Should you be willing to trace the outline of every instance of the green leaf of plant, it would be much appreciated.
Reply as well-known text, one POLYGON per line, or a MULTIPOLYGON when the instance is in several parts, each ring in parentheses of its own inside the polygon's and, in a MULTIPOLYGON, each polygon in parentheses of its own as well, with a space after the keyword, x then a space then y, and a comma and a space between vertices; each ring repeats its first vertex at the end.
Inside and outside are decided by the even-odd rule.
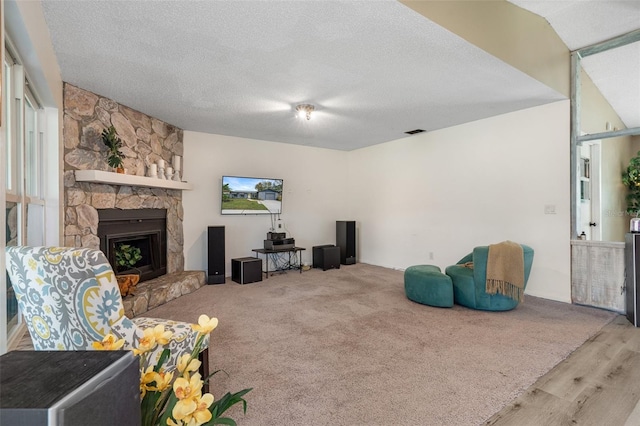
POLYGON ((165 348, 162 352, 160 357, 157 363, 154 368, 154 372, 159 372, 162 366, 169 357, 170 355, 170 350, 169 348, 165 348))

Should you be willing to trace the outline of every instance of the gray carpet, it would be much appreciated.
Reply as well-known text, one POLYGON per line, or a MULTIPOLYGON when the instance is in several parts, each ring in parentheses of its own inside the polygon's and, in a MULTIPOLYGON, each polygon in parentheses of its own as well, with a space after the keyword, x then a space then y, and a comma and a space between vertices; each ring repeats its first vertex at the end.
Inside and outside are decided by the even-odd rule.
POLYGON ((194 322, 201 313, 217 317, 221 323, 212 335, 210 358, 212 370, 222 369, 229 373, 213 376, 212 391, 217 398, 228 390, 236 391, 246 387, 255 388, 247 396, 247 415, 235 408, 230 412, 240 425, 478 425, 503 407, 615 317, 615 313, 526 296, 523 304, 513 311, 501 313, 476 311, 458 306, 450 309, 434 308, 410 302, 404 295, 403 272, 364 264, 356 264, 329 271, 313 270, 300 273, 292 271, 252 284, 240 285, 227 279, 227 284, 207 286, 146 313, 145 315, 194 322))

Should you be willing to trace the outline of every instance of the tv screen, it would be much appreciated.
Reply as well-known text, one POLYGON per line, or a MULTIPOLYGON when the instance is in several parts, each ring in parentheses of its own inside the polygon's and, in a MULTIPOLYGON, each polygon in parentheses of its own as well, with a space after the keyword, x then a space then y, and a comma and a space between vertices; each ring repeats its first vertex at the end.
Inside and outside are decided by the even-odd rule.
POLYGON ((282 202, 283 180, 279 179, 246 177, 228 176, 222 176, 222 187, 221 214, 225 215, 238 214, 242 215, 255 214, 278 214, 282 212, 282 202))

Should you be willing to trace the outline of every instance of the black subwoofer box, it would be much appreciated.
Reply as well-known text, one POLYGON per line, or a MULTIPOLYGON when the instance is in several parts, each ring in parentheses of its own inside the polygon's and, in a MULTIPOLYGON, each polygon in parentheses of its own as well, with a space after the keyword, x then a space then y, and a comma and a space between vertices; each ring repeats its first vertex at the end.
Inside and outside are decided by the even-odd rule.
POLYGON ((322 245, 312 247, 313 265, 314 268, 321 268, 324 272, 328 269, 340 269, 340 248, 336 246, 332 245, 322 245))
POLYGON ((232 281, 242 284, 247 284, 262 281, 262 260, 254 257, 244 257, 242 258, 236 258, 231 260, 232 276, 232 281))

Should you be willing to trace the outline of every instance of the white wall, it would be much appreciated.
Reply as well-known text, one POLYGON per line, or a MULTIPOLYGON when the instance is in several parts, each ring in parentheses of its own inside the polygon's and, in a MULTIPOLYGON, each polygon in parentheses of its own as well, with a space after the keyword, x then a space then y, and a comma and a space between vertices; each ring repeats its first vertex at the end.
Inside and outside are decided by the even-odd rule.
POLYGON ((507 239, 529 245, 536 251, 527 293, 533 295, 570 303, 570 264, 569 123, 569 101, 562 101, 442 130, 418 135, 348 153, 350 214, 358 223, 358 259, 362 262, 402 269, 414 264, 435 264, 443 268, 454 263, 472 250, 474 246, 500 242, 507 239), (545 214, 545 205, 555 205, 556 215, 545 214))
POLYGON ((238 216, 221 215, 221 179, 223 175, 274 178, 284 179, 283 210, 281 217, 287 229, 287 235, 295 237, 296 245, 307 248, 303 255, 303 262, 311 263, 313 245, 335 244, 335 221, 344 219, 348 199, 346 190, 347 160, 345 152, 279 143, 184 131, 184 179, 194 184, 194 191, 183 191, 185 266, 186 270, 207 270, 206 230, 208 226, 225 226, 226 276, 231 275, 230 260, 239 257, 254 256, 250 249, 261 248, 271 225, 269 216, 244 215, 238 216))
POLYGON ((349 152, 336 151, 185 131, 184 178, 195 185, 195 190, 183 192, 186 269, 206 269, 206 227, 213 225, 225 225, 227 273, 230 276, 230 258, 252 255, 251 249, 260 247, 271 222, 263 216, 220 216, 221 176, 241 175, 284 179, 283 218, 297 245, 307 248, 303 260, 311 262, 311 246, 335 242, 335 220, 357 220, 357 261, 393 268, 403 269, 414 264, 430 263, 445 268, 471 251, 474 246, 500 242, 507 239, 530 245, 536 252, 527 294, 570 303, 569 102, 563 101, 349 152), (556 214, 545 214, 545 205, 554 205, 556 214))

